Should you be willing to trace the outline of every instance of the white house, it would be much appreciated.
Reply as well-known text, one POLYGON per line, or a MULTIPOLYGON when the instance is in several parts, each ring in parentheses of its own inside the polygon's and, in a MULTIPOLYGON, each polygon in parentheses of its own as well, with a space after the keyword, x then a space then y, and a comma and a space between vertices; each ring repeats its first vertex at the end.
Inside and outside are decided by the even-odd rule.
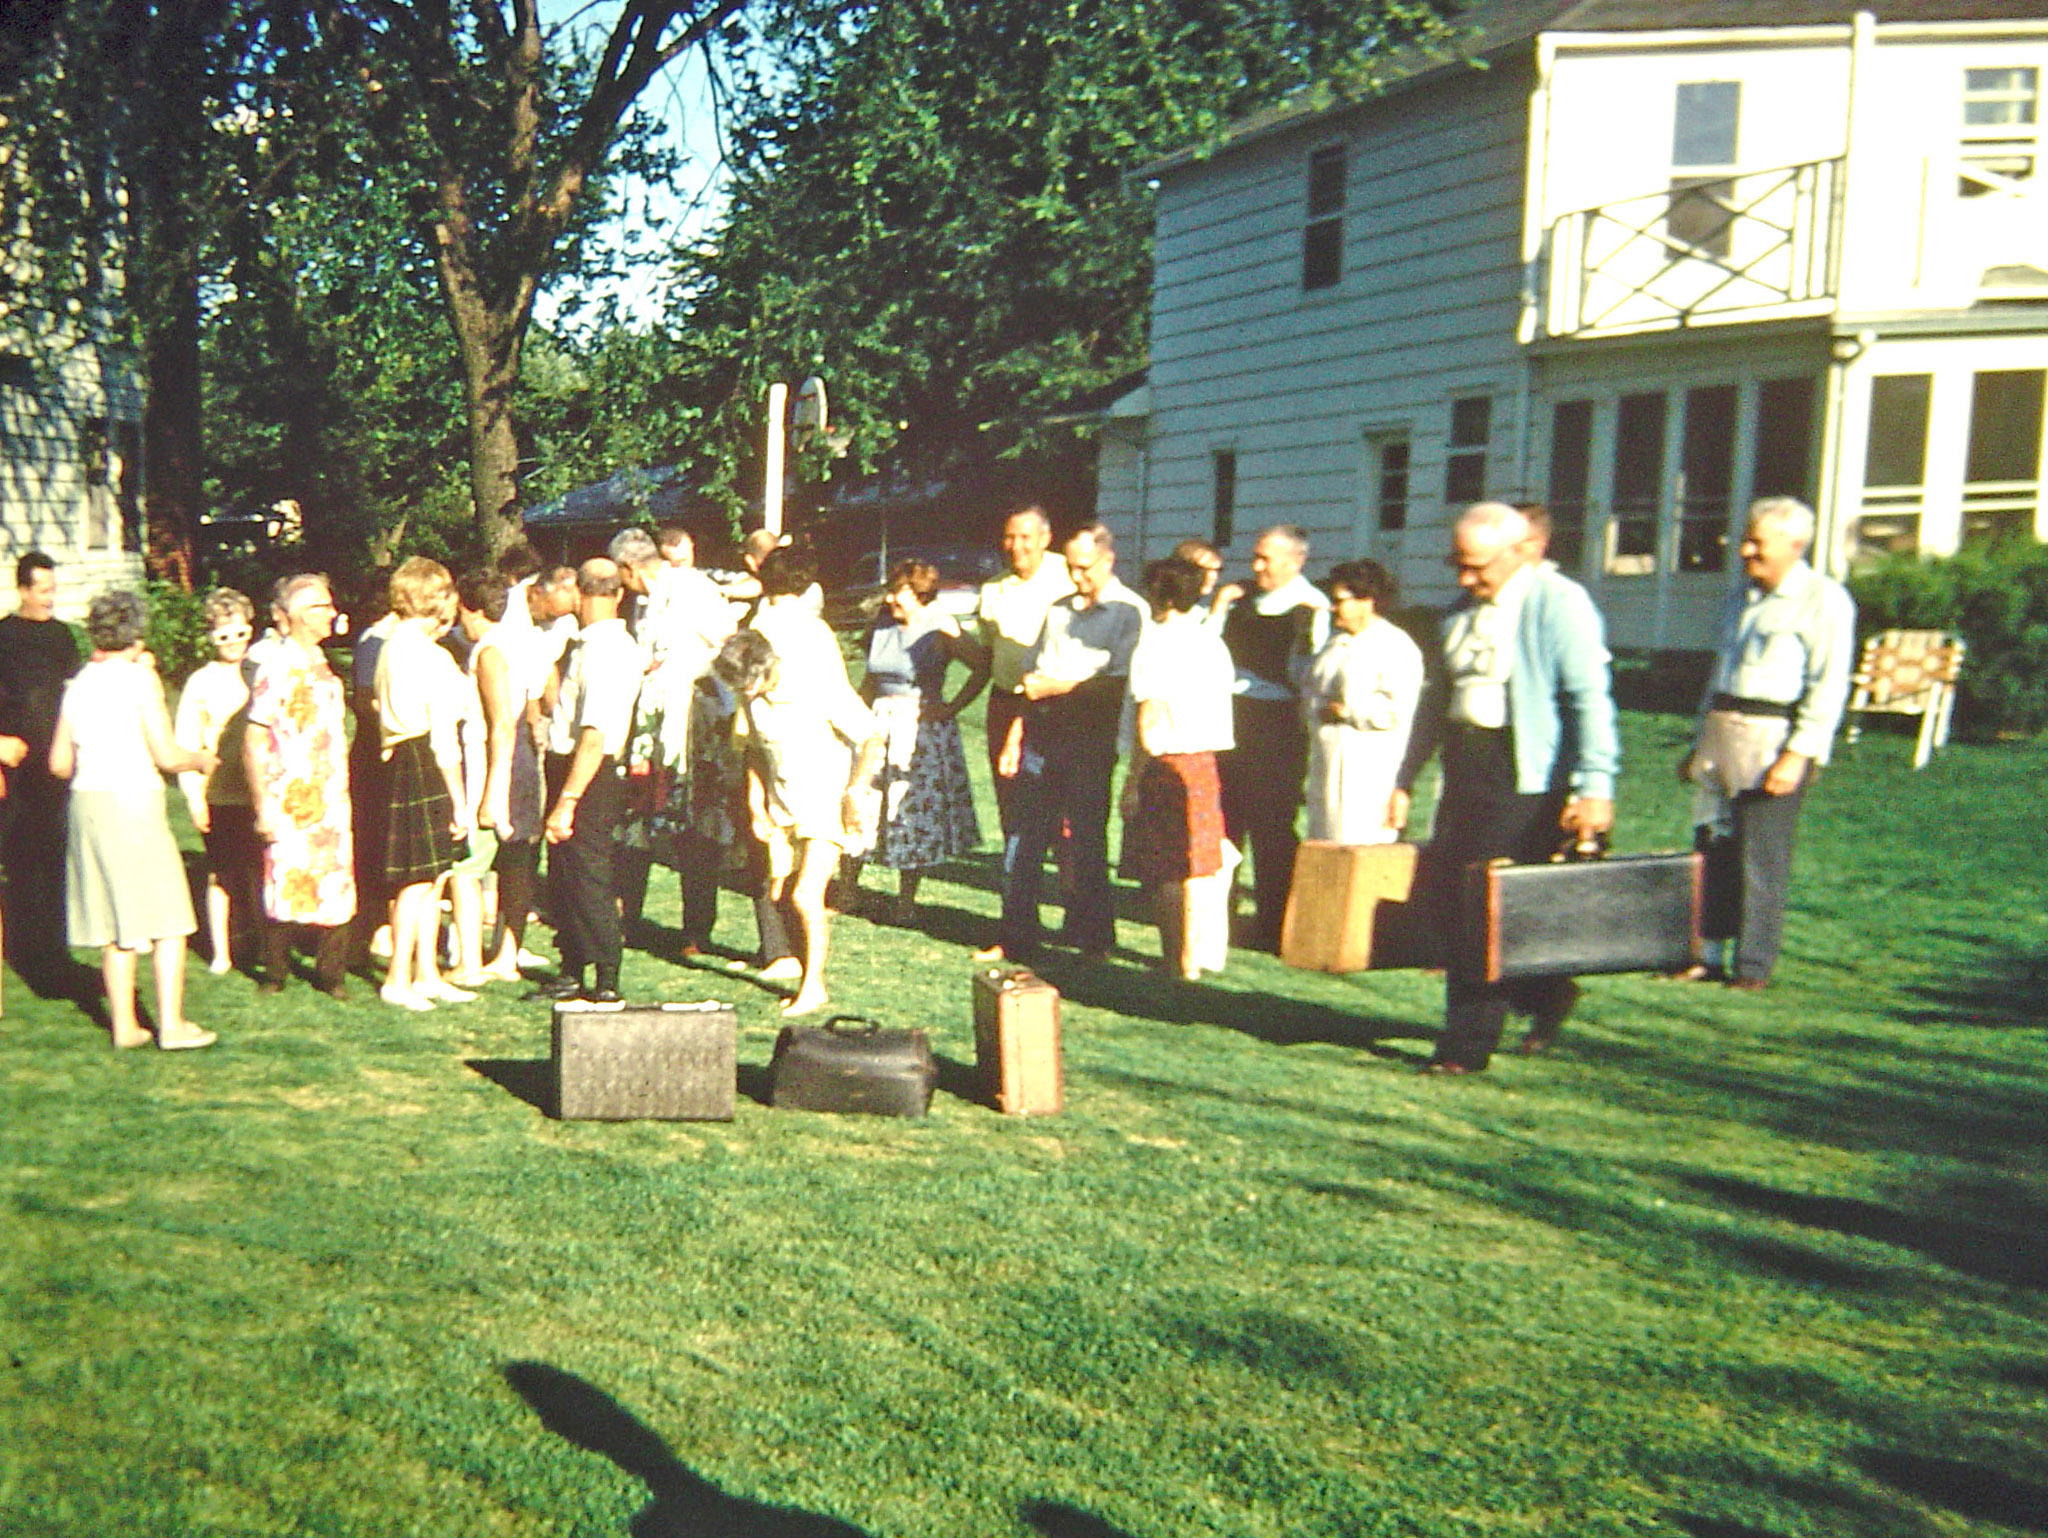
POLYGON ((1314 567, 1365 554, 1393 566, 1414 602, 1448 598, 1447 524, 1456 507, 1483 496, 1546 502, 1557 524, 1552 554, 1595 591, 1622 646, 1702 648, 1717 601, 1739 574, 1730 531, 1750 497, 1780 490, 1810 499, 1822 515, 1821 556, 1837 568, 1885 549, 1949 552, 1978 540, 2048 533, 2042 474, 2048 347, 2048 176, 2041 175, 2041 83, 2048 74, 2048 17, 2040 0, 1895 0, 1863 7, 1817 0, 1514 0, 1475 9, 1474 62, 1420 64, 1380 96, 1328 108, 1286 103, 1140 172, 1157 187, 1156 253, 1149 378, 1103 417, 1099 513, 1148 559, 1190 534, 1215 539, 1241 571, 1260 526, 1295 521, 1315 538, 1314 567))

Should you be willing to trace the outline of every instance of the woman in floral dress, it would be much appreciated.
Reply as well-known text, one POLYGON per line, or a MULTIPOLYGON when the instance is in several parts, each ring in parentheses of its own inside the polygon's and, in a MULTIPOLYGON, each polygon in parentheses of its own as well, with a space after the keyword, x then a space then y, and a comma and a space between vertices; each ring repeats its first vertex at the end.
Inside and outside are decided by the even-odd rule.
POLYGON ((266 841, 261 902, 270 927, 265 946, 265 990, 274 991, 283 985, 290 926, 318 930, 316 986, 336 997, 344 997, 350 927, 356 908, 344 686, 328 664, 319 644, 332 634, 336 610, 326 578, 306 573, 285 582, 275 608, 281 640, 269 649, 252 682, 245 745, 250 791, 259 835, 266 841))
POLYGON ((927 563, 906 559, 889 572, 883 613, 867 637, 867 673, 861 690, 886 734, 886 748, 877 781, 882 807, 872 856, 876 863, 899 872, 899 892, 892 915, 897 922, 910 923, 923 871, 976 848, 981 840, 956 714, 978 694, 987 676, 987 661, 963 639, 956 619, 935 605, 939 573, 927 563), (968 668, 969 676, 953 701, 945 699, 945 678, 955 659, 968 668))

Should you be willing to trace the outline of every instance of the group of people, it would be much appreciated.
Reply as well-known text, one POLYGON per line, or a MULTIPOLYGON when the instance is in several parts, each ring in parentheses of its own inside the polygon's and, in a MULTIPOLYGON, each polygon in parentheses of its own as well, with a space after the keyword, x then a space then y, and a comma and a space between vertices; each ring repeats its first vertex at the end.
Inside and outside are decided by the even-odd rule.
MULTIPOLYGON (((262 637, 249 597, 217 589, 203 607, 215 659, 188 680, 172 720, 136 594, 105 593, 90 606, 86 663, 54 615, 55 566, 32 552, 18 566, 19 612, 0 622, 0 742, 11 955, 30 974, 72 946, 99 948, 113 1044, 191 1048, 215 1039, 183 1012, 183 949, 198 924, 165 814, 161 776, 176 775, 205 846, 211 966, 252 959, 264 991, 285 986, 295 936, 313 953, 313 985, 340 998, 367 954, 387 957, 380 998, 396 1008, 427 1011, 542 964, 524 945, 544 855, 560 964, 527 998, 617 1001, 624 937, 641 919, 654 866, 677 871, 685 959, 711 946, 721 884, 752 898, 756 965, 795 1016, 823 1008, 834 879, 845 907, 867 860, 899 873, 884 916, 914 923, 921 877, 981 842, 957 715, 987 688, 987 749, 1003 842, 1001 921, 982 958, 1030 963, 1053 943, 1099 958, 1115 946, 1108 826, 1122 760, 1123 872, 1142 886, 1161 935, 1161 966, 1189 981, 1225 966, 1241 865, 1251 864, 1248 945, 1277 951, 1299 837, 1362 845, 1403 837, 1417 775, 1440 758, 1443 782, 1416 899, 1455 937, 1457 873, 1475 860, 1539 860, 1610 830, 1620 754, 1604 625, 1589 593, 1547 559, 1542 509, 1480 502, 1455 522, 1452 560, 1461 594, 1424 645, 1394 620, 1395 582, 1376 562, 1348 560, 1310 584, 1308 536, 1281 524, 1255 540, 1249 584, 1222 582, 1222 555, 1195 539, 1144 568, 1140 592, 1118 579, 1114 534, 1097 522, 1055 543, 1042 508, 1015 511, 1002 531, 1008 572, 983 586, 969 618, 940 605, 938 572, 914 560, 890 569, 856 687, 822 611, 816 564, 801 547, 757 533, 737 582, 698 571, 687 531, 627 529, 581 567, 545 566, 526 548, 463 576, 416 556, 391 573, 386 614, 356 637, 348 682, 327 661, 338 609, 325 577, 298 573, 275 584, 262 637), (136 956, 151 951, 158 1003, 153 1033, 135 1008, 136 956), (1050 936, 1040 917, 1049 862, 1058 866, 1064 925, 1050 936)), ((1752 507, 1695 744, 1677 768, 1696 789, 1711 950, 1688 979, 1762 987, 1780 945, 1795 820, 1845 703, 1855 636, 1847 592, 1811 567, 1812 511, 1773 497, 1752 507)), ((1494 985, 1471 974, 1453 942, 1434 1073, 1484 1070, 1513 1010, 1528 1015, 1527 1053, 1554 1043, 1577 994, 1569 978, 1494 985)))

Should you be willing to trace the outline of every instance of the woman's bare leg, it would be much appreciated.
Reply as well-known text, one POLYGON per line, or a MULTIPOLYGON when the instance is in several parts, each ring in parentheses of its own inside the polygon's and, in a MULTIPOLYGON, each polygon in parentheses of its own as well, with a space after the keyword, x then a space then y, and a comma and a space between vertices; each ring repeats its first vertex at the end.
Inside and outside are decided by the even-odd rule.
POLYGON ((151 1034, 139 1024, 136 1013, 135 987, 136 977, 136 958, 134 953, 115 945, 107 945, 102 948, 102 972, 114 1047, 129 1048, 148 1044, 151 1034))
POLYGON ((798 992, 782 1006, 786 1015, 811 1013, 828 1003, 823 980, 828 951, 829 912, 825 900, 825 890, 837 867, 840 851, 835 844, 813 838, 802 843, 798 867, 790 878, 791 904, 796 920, 796 947, 803 970, 798 992))
POLYGON ((216 975, 225 974, 232 966, 230 939, 230 902, 228 892, 215 875, 209 875, 206 888, 205 900, 211 955, 209 971, 216 975))
POLYGON ((195 1048, 212 1044, 217 1039, 214 1033, 203 1030, 186 1019, 184 1012, 186 938, 180 935, 157 940, 151 948, 158 1017, 157 1041, 160 1049, 195 1048))

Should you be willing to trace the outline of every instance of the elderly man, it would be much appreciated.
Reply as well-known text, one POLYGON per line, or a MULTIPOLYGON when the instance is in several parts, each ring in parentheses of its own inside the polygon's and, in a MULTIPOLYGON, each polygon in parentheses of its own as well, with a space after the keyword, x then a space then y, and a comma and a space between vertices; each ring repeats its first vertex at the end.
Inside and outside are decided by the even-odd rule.
POLYGON ((624 592, 618 565, 607 558, 584 561, 577 574, 579 632, 567 652, 549 723, 547 778, 550 808, 543 829, 550 850, 548 875, 561 958, 558 980, 535 991, 536 996, 556 1000, 585 997, 594 1002, 617 1002, 622 944, 614 881, 614 829, 622 800, 618 764, 626 749, 644 664, 643 655, 618 616, 624 592), (583 983, 586 966, 595 972, 588 994, 583 983))
POLYGON ((670 565, 653 537, 636 528, 615 535, 609 550, 627 589, 641 600, 633 631, 646 656, 629 762, 631 814, 621 823, 617 867, 624 917, 630 925, 640 922, 652 862, 673 862, 681 880, 683 954, 695 955, 708 943, 716 918, 721 847, 687 829, 672 842, 656 838, 656 828, 678 787, 687 805, 693 698, 721 644, 733 632, 736 615, 713 582, 689 565, 670 565))
POLYGON ((1213 607, 1223 613, 1222 636, 1236 670, 1234 709, 1235 748, 1219 758, 1227 838, 1253 860, 1255 911, 1252 947, 1277 952, 1297 847, 1296 822, 1303 800, 1310 740, 1301 707, 1300 685, 1314 656, 1329 639, 1330 600, 1301 574, 1311 546, 1303 529, 1279 524, 1262 532, 1254 546, 1252 594, 1233 583, 1217 591, 1213 607))
POLYGON ((1470 974, 1478 938, 1462 933, 1458 886, 1465 867, 1501 857, 1531 863, 1549 858, 1566 836, 1581 841, 1611 828, 1619 747, 1603 621, 1585 589, 1537 558, 1526 517, 1506 504, 1487 502, 1470 507, 1454 527, 1454 565, 1464 594, 1444 616, 1441 666, 1427 683, 1388 815, 1391 825, 1406 823, 1410 789, 1423 764, 1441 748, 1443 779, 1431 850, 1428 891, 1454 948, 1446 976, 1446 1025, 1428 1072, 1467 1075, 1487 1068, 1511 1006, 1532 1018, 1523 1053, 1541 1052, 1554 1042, 1577 996, 1576 984, 1567 977, 1488 985, 1470 974))
POLYGON ((1012 513, 1005 522, 1001 544, 1011 572, 982 585, 977 608, 978 644, 989 654, 991 684, 986 710, 986 742, 1004 838, 1014 831, 1018 780, 993 773, 1012 728, 1027 706, 1020 689, 1049 607, 1074 591, 1064 561, 1048 558, 1053 528, 1041 507, 1030 506, 1012 513))
POLYGON ((1773 496, 1753 503, 1740 552, 1748 582, 1730 595, 1720 622, 1717 660, 1704 697, 1695 745, 1679 764, 1680 781, 1696 785, 1697 845, 1706 854, 1705 933, 1711 950, 1706 961, 1679 976, 1689 980, 1726 982, 1739 989, 1761 990, 1770 977, 1781 944, 1796 820, 1819 766, 1827 761, 1849 690, 1855 654, 1855 606, 1844 586, 1816 572, 1806 561, 1815 532, 1815 513, 1794 499, 1773 496))
POLYGON ((1071 830, 1069 866, 1073 889, 1061 937, 1089 956, 1105 956, 1114 946, 1114 911, 1107 864, 1107 824, 1130 661, 1147 619, 1143 601, 1114 576, 1115 554, 1112 532, 1098 522, 1077 532, 1064 547, 1065 564, 1074 591, 1049 606, 1018 687, 1026 708, 1010 725, 995 767, 999 778, 1016 780, 1015 826, 1005 842, 1000 944, 984 954, 1028 962, 1044 943, 1038 906, 1043 862, 1064 822, 1071 830))

